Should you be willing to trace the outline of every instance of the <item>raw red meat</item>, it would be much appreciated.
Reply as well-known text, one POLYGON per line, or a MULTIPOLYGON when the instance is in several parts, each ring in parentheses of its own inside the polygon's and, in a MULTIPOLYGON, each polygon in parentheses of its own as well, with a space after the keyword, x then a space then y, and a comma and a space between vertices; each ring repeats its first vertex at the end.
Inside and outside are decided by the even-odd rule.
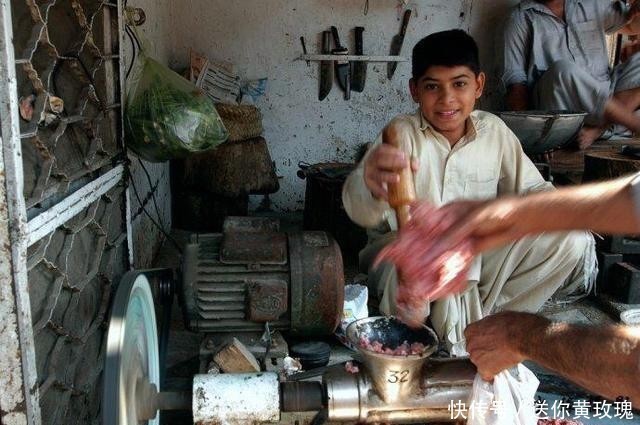
POLYGON ((412 219, 399 231, 397 239, 382 250, 378 255, 374 264, 376 266, 386 260, 395 264, 398 274, 398 290, 396 298, 400 320, 412 327, 418 327, 423 324, 428 303, 434 300, 458 293, 466 288, 468 271, 474 256, 471 240, 453 241, 447 239, 447 230, 453 223, 453 218, 448 214, 425 202, 412 209, 412 219))
POLYGON ((409 344, 406 340, 400 345, 393 349, 389 347, 385 348, 381 342, 377 341, 371 342, 367 337, 361 337, 359 341, 359 346, 364 349, 378 353, 398 356, 419 355, 423 353, 425 348, 424 344, 417 342, 409 344))
POLYGON ((345 364, 345 370, 349 373, 354 374, 359 373, 359 368, 357 365, 350 361, 347 361, 345 364))

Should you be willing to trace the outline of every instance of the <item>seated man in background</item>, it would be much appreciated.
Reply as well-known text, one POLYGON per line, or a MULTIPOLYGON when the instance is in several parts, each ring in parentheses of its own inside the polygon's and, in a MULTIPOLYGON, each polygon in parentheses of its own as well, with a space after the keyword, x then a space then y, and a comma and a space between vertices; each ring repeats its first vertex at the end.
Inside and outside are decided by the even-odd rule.
MULTIPOLYGON (((412 78, 409 84, 413 100, 420 106, 415 113, 397 117, 389 124, 402 130, 404 150, 383 143, 380 136, 346 181, 343 190, 343 204, 352 221, 370 229, 369 243, 360 254, 360 267, 368 270, 370 293, 380 301, 379 308, 383 314, 396 315, 397 274, 394 265, 384 263, 375 269, 371 267, 376 254, 396 236, 397 222, 395 214, 388 204, 387 183, 399 181, 399 172, 412 165, 416 197, 437 206, 459 199, 485 199, 507 194, 517 194, 552 189, 524 153, 518 140, 499 118, 487 112, 474 110, 475 102, 482 94, 485 78, 480 69, 477 46, 472 38, 461 29, 430 34, 415 45, 412 55, 412 78)), ((576 293, 584 294, 591 286, 596 272, 594 240, 587 232, 552 234, 526 239, 487 253, 475 259, 468 277, 467 291, 431 303, 426 312, 435 331, 453 353, 460 353, 463 330, 470 323, 499 308, 535 312, 554 294, 561 298, 576 293)))
POLYGON ((640 55, 634 55, 611 71, 609 64, 609 55, 607 50, 606 35, 615 32, 634 34, 640 32, 640 20, 638 16, 640 1, 636 1, 629 10, 624 2, 613 0, 523 0, 512 12, 505 26, 504 39, 504 71, 502 79, 507 90, 506 107, 511 110, 567 110, 588 112, 584 127, 578 135, 578 144, 581 149, 586 149, 612 124, 619 124, 634 132, 640 132, 640 117, 633 114, 640 106, 640 55))

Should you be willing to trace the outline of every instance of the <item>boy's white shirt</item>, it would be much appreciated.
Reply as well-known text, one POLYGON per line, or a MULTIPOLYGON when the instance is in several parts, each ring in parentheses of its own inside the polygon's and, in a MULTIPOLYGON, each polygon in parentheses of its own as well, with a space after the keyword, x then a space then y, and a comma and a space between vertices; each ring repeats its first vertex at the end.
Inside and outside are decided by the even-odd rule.
MULTIPOLYGON (((472 112, 469 118, 466 135, 452 147, 446 138, 429 124, 419 111, 413 114, 396 117, 410 123, 413 130, 407 147, 410 151, 407 155, 419 159, 419 170, 413 175, 418 200, 426 200, 437 206, 461 199, 487 199, 506 194, 523 194, 529 192, 553 189, 551 183, 545 181, 530 159, 525 155, 517 138, 501 119, 491 113, 477 110, 472 112)), ((366 228, 374 228, 386 222, 391 230, 398 230, 395 214, 386 201, 375 199, 364 182, 364 163, 373 149, 369 149, 362 161, 347 179, 343 188, 343 201, 346 211, 353 221, 366 228)), ((469 280, 479 280, 481 257, 477 256, 469 274, 469 280)), ((380 134, 373 145, 383 142, 380 134)))

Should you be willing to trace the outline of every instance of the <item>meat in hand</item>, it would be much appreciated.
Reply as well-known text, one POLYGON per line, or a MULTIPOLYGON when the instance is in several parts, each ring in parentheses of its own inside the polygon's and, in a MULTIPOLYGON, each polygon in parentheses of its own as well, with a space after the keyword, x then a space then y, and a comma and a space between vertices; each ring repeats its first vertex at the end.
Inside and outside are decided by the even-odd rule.
POLYGON ((378 255, 374 264, 376 266, 385 260, 395 264, 398 274, 398 289, 396 297, 399 319, 411 327, 417 327, 423 324, 427 307, 429 302, 463 291, 466 287, 468 271, 474 256, 471 240, 453 241, 447 238, 447 231, 452 223, 452 218, 442 211, 426 203, 422 203, 412 210, 411 220, 399 231, 397 239, 382 250, 378 255))

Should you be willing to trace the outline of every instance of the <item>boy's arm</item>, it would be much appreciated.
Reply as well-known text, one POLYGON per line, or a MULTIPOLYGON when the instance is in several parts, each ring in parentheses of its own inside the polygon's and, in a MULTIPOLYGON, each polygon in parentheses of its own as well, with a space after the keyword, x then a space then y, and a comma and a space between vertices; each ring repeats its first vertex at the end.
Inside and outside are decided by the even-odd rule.
POLYGON ((503 312, 488 317, 470 325, 464 330, 471 359, 484 379, 490 380, 499 372, 525 360, 530 360, 565 377, 591 391, 613 400, 619 396, 630 397, 631 401, 640 402, 640 396, 640 329, 613 325, 598 327, 590 327, 560 323, 554 323, 540 316, 527 313, 503 312))
POLYGON ((364 173, 364 164, 372 152, 374 147, 382 142, 380 135, 374 144, 367 152, 356 168, 347 178, 343 187, 342 194, 342 198, 345 209, 349 217, 356 223, 365 228, 371 228, 378 225, 387 218, 392 211, 389 205, 386 201, 375 198, 365 184, 364 173))

